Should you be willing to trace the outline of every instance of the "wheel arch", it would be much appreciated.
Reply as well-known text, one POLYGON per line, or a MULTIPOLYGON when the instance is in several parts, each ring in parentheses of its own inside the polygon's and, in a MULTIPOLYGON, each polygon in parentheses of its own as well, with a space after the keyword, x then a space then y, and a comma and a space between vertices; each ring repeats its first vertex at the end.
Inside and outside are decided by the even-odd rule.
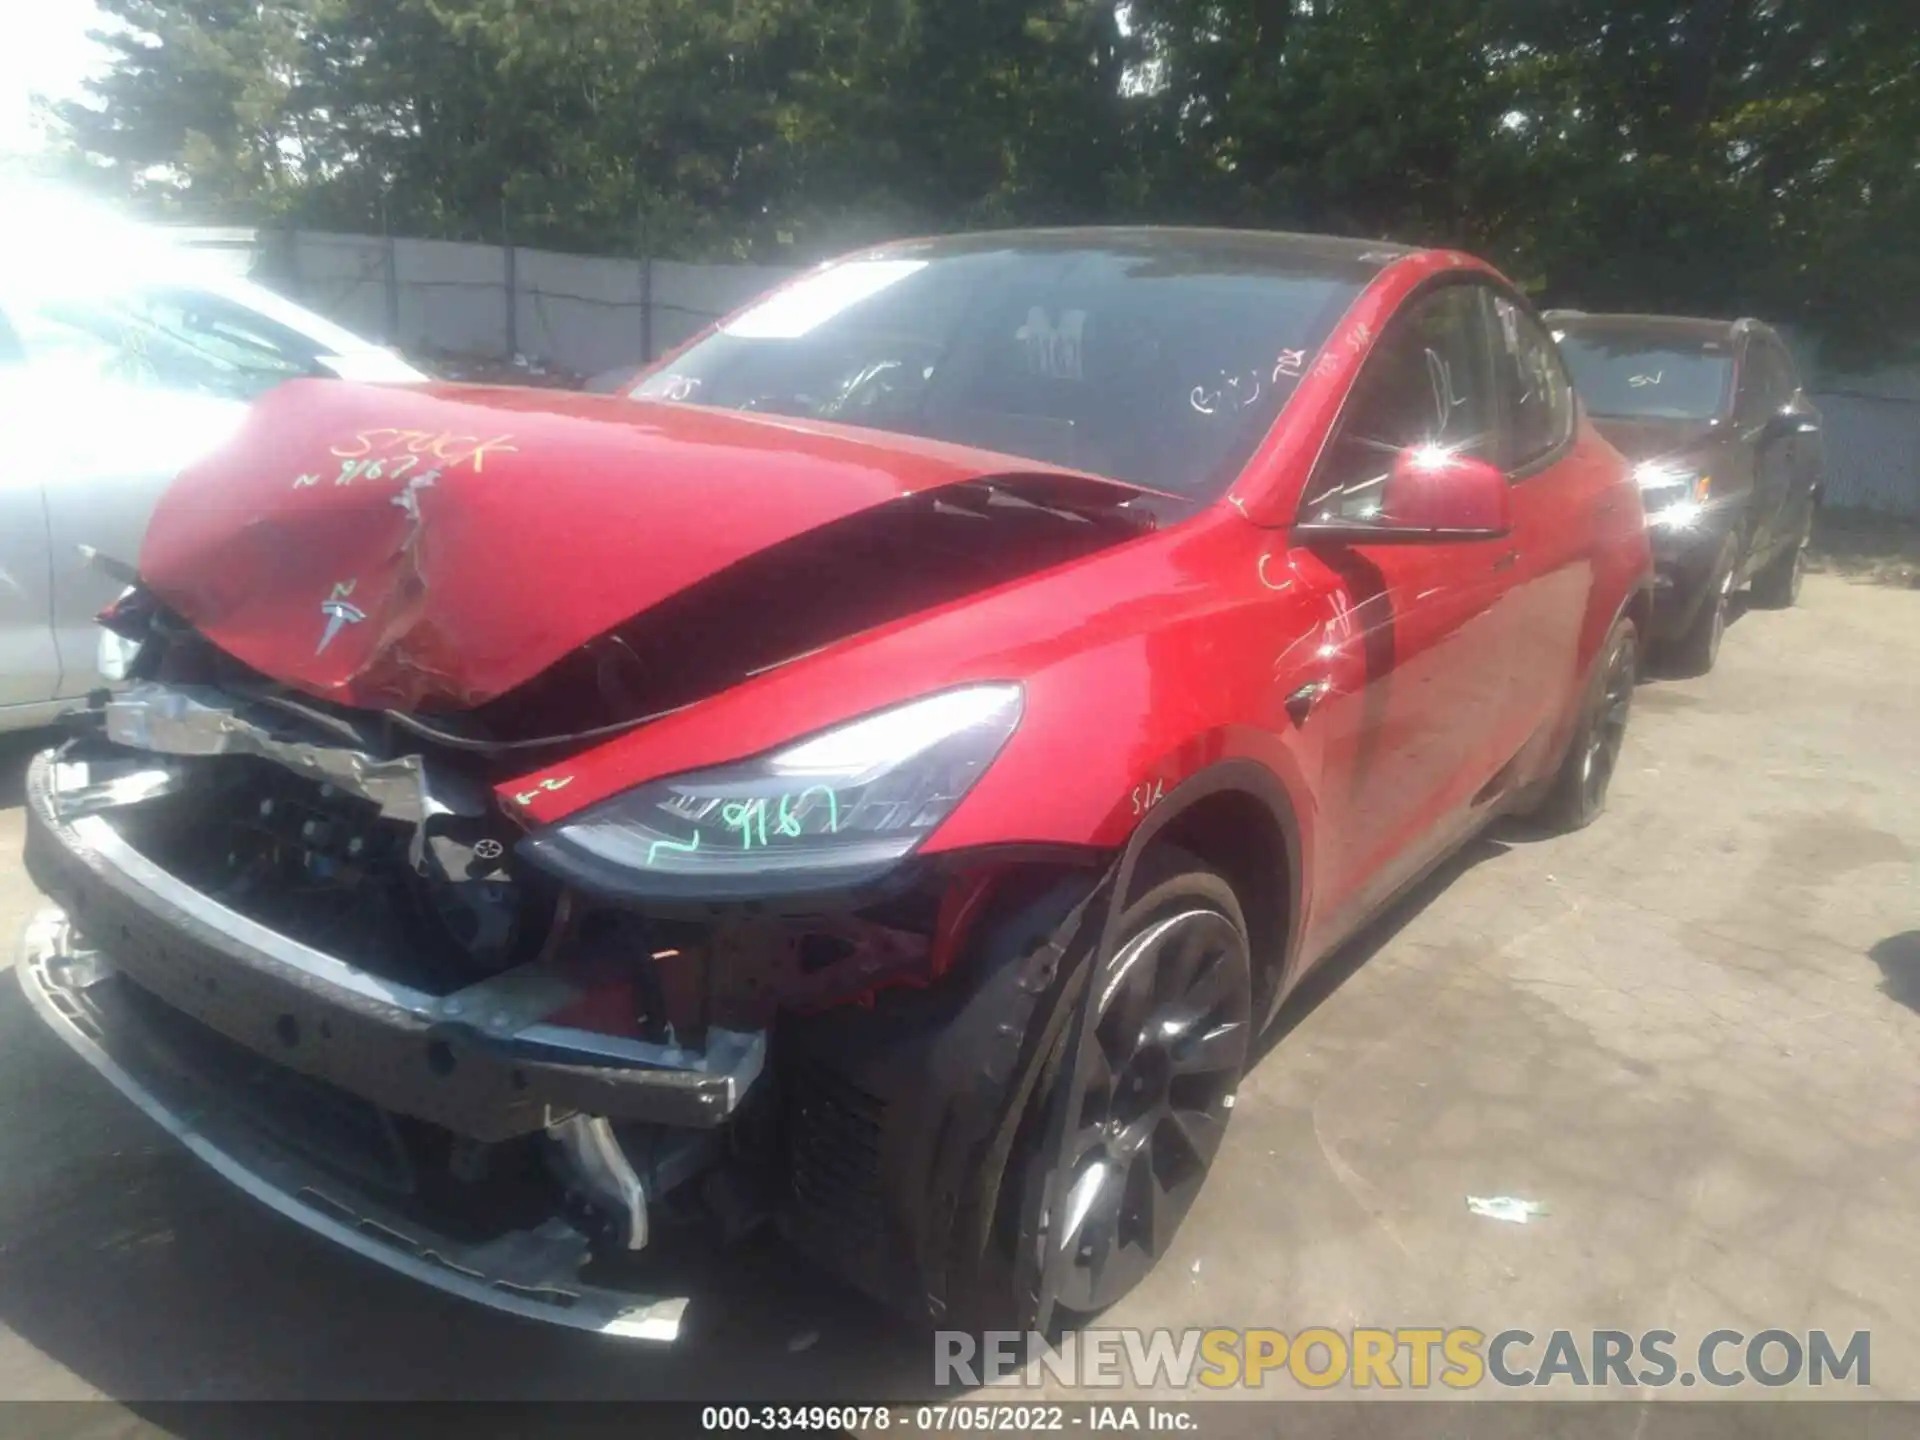
POLYGON ((1649 576, 1641 579, 1629 592, 1607 629, 1609 635, 1622 618, 1630 619, 1635 624, 1643 650, 1649 642, 1654 612, 1655 588, 1653 579, 1649 576))
POLYGON ((1301 828, 1295 806, 1283 782, 1270 769, 1250 759, 1222 760, 1186 778, 1147 814, 1131 837, 1121 860, 1124 868, 1116 909, 1122 909, 1134 890, 1130 879, 1141 857, 1156 846, 1173 845, 1207 862, 1231 883, 1246 918, 1256 970, 1256 1018, 1264 1025, 1284 993, 1299 946, 1304 920, 1304 860, 1301 828))

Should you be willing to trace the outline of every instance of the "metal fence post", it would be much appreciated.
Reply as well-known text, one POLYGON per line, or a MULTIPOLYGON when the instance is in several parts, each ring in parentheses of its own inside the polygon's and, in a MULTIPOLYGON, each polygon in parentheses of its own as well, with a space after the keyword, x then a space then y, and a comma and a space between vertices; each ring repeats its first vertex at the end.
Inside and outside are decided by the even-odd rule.
POLYGON ((653 330, 653 288, 654 274, 653 257, 648 253, 641 262, 641 335, 644 363, 651 364, 655 357, 653 330))
POLYGON ((511 359, 520 353, 517 320, 517 258, 516 249, 509 238, 504 250, 505 266, 505 329, 507 358, 511 359))
POLYGON ((385 300, 386 308, 386 343, 392 346, 400 345, 400 302, 396 247, 390 224, 386 197, 383 192, 380 203, 380 214, 383 243, 385 300))
POLYGON ((511 229, 507 200, 504 192, 501 199, 501 232, 504 251, 505 317, 506 359, 511 360, 520 353, 517 313, 518 286, 517 281, 517 255, 511 229))
POLYGON ((301 300, 305 300, 305 290, 300 262, 300 234, 291 217, 286 217, 280 226, 277 247, 278 252, 270 262, 271 270, 277 273, 278 282, 283 293, 301 300))

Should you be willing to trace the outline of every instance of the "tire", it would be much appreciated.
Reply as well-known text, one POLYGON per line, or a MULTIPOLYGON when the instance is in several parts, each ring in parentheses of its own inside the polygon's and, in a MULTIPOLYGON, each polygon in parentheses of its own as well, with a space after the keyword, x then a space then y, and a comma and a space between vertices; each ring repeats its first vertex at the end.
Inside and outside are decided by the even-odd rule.
POLYGON ((1119 929, 1119 956, 1131 955, 1100 1014, 1088 1069, 1062 1154, 1048 1155, 1051 1103, 1069 1078, 1066 1053, 1082 985, 1066 985, 1028 1023, 1045 1037, 1030 1073, 1010 1090, 988 1161, 975 1170, 960 1213, 975 1223, 955 1226, 957 1248, 949 1260, 951 1323, 973 1331, 1032 1328, 1036 1300, 1021 1251, 1028 1243, 1043 1254, 1048 1239, 1033 1224, 1053 1171, 1071 1170, 1059 1193, 1085 1244, 1078 1249, 1058 1298, 1066 1322, 1103 1311, 1133 1289, 1167 1250, 1216 1157, 1249 1050, 1253 1020, 1251 954, 1244 914, 1228 881, 1194 856, 1166 846, 1145 855, 1119 929), (1167 1026, 1182 1020, 1186 1028, 1169 1044, 1167 1026))
POLYGON ((1730 535, 1717 557, 1708 584, 1709 588, 1688 628, 1664 646, 1661 657, 1664 670, 1678 678, 1698 677, 1709 673, 1715 665, 1728 620, 1738 551, 1738 541, 1730 535))
POLYGON ((1637 677, 1640 638, 1633 620, 1622 618, 1610 634, 1581 701, 1580 717, 1564 758, 1536 818, 1548 829, 1568 833, 1587 827, 1603 813, 1624 738, 1637 677))
POLYGON ((1810 509, 1797 537, 1789 549, 1777 556, 1753 579, 1751 593, 1756 606, 1767 609, 1784 609, 1793 607, 1799 599, 1804 575, 1805 553, 1811 537, 1813 516, 1810 509))

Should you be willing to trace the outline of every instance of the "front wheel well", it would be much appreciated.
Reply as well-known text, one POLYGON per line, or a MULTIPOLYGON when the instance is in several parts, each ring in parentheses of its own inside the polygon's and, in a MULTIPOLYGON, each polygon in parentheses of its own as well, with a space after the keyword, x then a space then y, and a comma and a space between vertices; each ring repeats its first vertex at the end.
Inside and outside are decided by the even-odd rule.
POLYGON ((1256 980, 1255 1015, 1259 1017, 1283 976, 1290 933, 1289 855, 1287 838, 1268 805, 1248 792, 1228 789, 1208 794, 1180 812, 1153 836, 1147 848, 1174 847, 1204 861, 1227 880, 1240 903, 1246 921, 1256 980))

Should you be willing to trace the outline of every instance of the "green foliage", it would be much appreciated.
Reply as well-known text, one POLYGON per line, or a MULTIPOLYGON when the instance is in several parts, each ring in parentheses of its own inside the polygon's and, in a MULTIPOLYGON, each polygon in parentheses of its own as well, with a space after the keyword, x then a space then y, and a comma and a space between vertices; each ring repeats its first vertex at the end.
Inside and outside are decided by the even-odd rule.
POLYGON ((1318 229, 1469 246, 1558 303, 1768 316, 1809 326, 1852 354, 1920 326, 1920 36, 1905 0, 893 0, 104 0, 128 27, 92 102, 61 109, 73 147, 133 191, 208 219, 286 219, 304 224, 695 257, 794 260, 896 233, 989 225, 1145 220, 1318 229))

